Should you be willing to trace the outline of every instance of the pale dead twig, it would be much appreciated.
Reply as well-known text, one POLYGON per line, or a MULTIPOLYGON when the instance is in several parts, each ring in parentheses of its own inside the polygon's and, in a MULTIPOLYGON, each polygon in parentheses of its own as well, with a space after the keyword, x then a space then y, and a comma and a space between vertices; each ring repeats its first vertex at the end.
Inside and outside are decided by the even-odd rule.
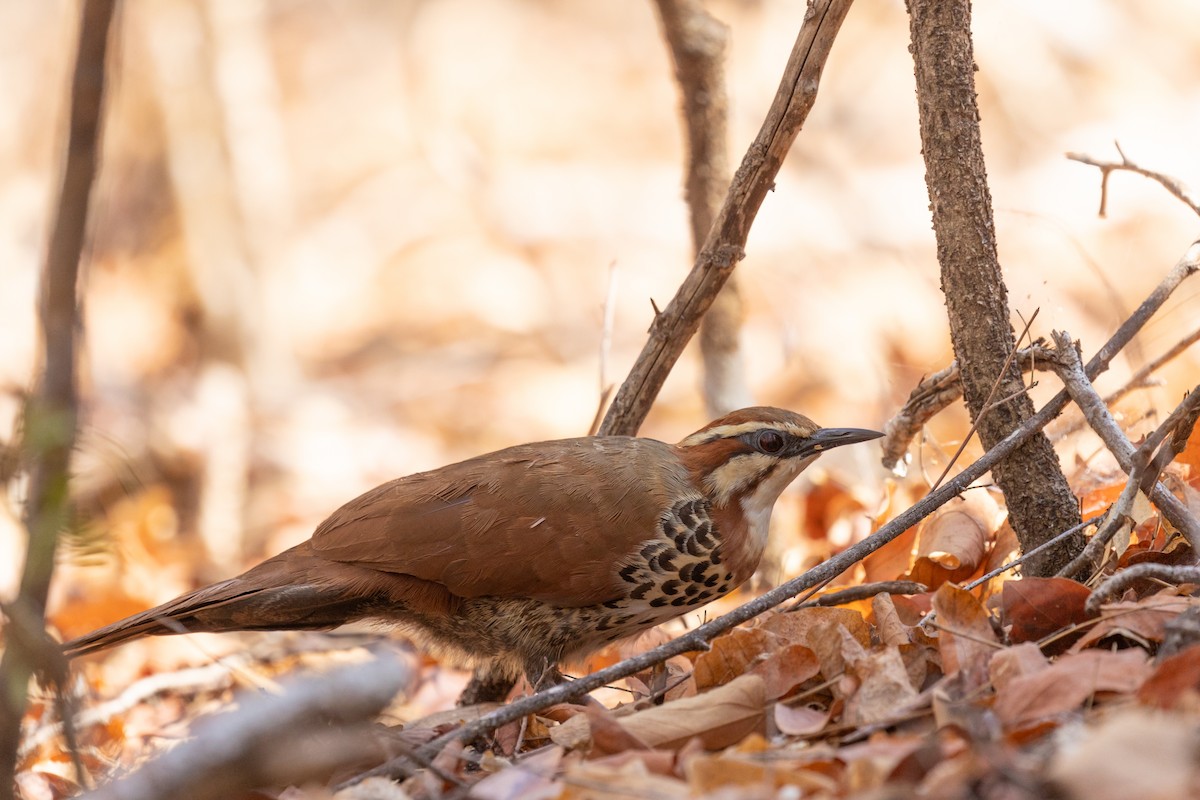
MULTIPOLYGON (((1092 386, 1069 335, 1064 332, 1055 332, 1054 337, 1057 347, 1056 369, 1066 389, 1094 430, 1112 453, 1121 469, 1129 476, 1135 468, 1135 449, 1092 386)), ((1148 494, 1167 520, 1189 540, 1194 552, 1200 553, 1200 522, 1190 512, 1165 486, 1156 482, 1148 494)), ((1172 414, 1170 428, 1161 425, 1154 446, 1173 430, 1179 419, 1179 415, 1187 413, 1187 407, 1172 414)), ((1200 393, 1192 392, 1185 404, 1200 402, 1200 393)), ((1131 480, 1135 487, 1141 483, 1140 477, 1131 480)))
POLYGON ((1149 378, 1153 373, 1185 351, 1193 344, 1200 340, 1200 327, 1184 337, 1159 357, 1151 361, 1135 372, 1124 385, 1104 398, 1105 405, 1111 406, 1131 392, 1146 385, 1149 378))
MULTIPOLYGON (((884 426, 885 436, 882 441, 882 464, 889 469, 894 469, 904 457, 911 442, 930 419, 962 397, 962 388, 958 363, 956 359, 943 369, 925 378, 914 388, 905 404, 884 426)), ((1027 347, 1018 349, 1014 359, 1024 373, 1050 369, 1046 362, 1051 352, 1039 339, 1027 347)))
POLYGON ((1094 520, 1086 520, 1071 528, 1060 533, 1051 539, 1017 558, 994 569, 975 580, 963 586, 963 590, 970 591, 1003 573, 1015 568, 1031 557, 1071 537, 1094 524, 1094 520))
MULTIPOLYGON (((1108 510, 1103 523, 1083 552, 1058 574, 1066 576, 1075 575, 1079 571, 1099 564, 1101 555, 1110 540, 1119 532, 1132 525, 1132 507, 1139 492, 1155 497, 1155 489, 1159 486, 1158 477, 1168 464, 1183 450, 1200 413, 1200 387, 1195 387, 1160 425, 1131 455, 1127 482, 1118 499, 1108 510)), ((1195 519, 1184 504, 1179 503, 1186 515, 1185 521, 1195 519)), ((1186 531, 1176 525, 1186 536, 1186 531)))
MULTIPOLYGON (((931 418, 961 398, 962 390, 957 361, 952 361, 947 367, 922 379, 912 391, 906 403, 884 426, 885 437, 881 441, 883 453, 881 460, 886 469, 894 469, 905 456, 912 441, 931 418)), ((1183 353, 1200 339, 1200 327, 1182 338, 1166 351, 1140 368, 1119 388, 1104 397, 1105 404, 1110 407, 1135 390, 1151 385, 1150 379, 1153 374, 1183 353)), ((1016 361, 1023 372, 1052 371, 1053 349, 1039 340, 1017 352, 1016 361)), ((1058 435, 1064 435, 1085 422, 1080 421, 1058 431, 1058 435)))
POLYGON ((609 401, 615 388, 609 379, 609 359, 611 352, 613 330, 615 326, 615 312, 617 300, 617 290, 619 274, 615 260, 609 266, 606 294, 603 309, 603 317, 599 348, 599 370, 600 396, 594 417, 588 429, 588 435, 595 435, 598 431, 609 401))
MULTIPOLYGON (((28 538, 18 594, 9 605, 9 618, 30 635, 9 640, 0 661, 0 793, 9 794, 13 785, 30 678, 37 672, 55 668, 38 652, 49 639, 45 631, 44 616, 60 535, 70 527, 74 513, 70 489, 72 456, 78 430, 77 337, 80 327, 79 296, 89 211, 100 160, 100 144, 105 97, 106 61, 116 0, 88 0, 78 5, 79 18, 60 186, 50 226, 41 283, 40 320, 43 356, 39 386, 25 406, 22 423, 26 434, 21 446, 28 471, 24 520, 28 538)), ((68 746, 81 782, 85 779, 75 746, 68 701, 63 703, 68 746)), ((67 697, 60 684, 59 698, 67 697)))
POLYGON ((1106 216, 1109 177, 1113 171, 1129 171, 1157 181, 1174 196, 1193 210, 1196 214, 1200 215, 1200 197, 1187 185, 1175 177, 1141 167, 1126 157, 1118 142, 1113 142, 1121 158, 1121 162, 1102 161, 1080 153, 1067 153, 1066 158, 1098 168, 1101 173, 1101 194, 1099 212, 1100 217, 1106 216))

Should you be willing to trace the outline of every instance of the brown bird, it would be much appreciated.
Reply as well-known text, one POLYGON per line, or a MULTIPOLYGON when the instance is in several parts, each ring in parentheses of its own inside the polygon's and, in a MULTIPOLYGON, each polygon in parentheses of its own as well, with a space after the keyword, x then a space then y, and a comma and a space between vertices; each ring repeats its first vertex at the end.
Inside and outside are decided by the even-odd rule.
POLYGON ((426 648, 477 670, 461 701, 503 700, 522 671, 533 682, 562 679, 556 666, 684 613, 732 591, 754 574, 765 547, 772 508, 781 492, 824 450, 883 436, 872 430, 821 428, 801 414, 758 406, 729 413, 672 446, 646 437, 586 437, 520 445, 383 484, 339 508, 304 542, 231 579, 210 585, 66 643, 63 651, 72 658, 144 636, 180 633, 332 628, 362 618, 396 625, 426 648))

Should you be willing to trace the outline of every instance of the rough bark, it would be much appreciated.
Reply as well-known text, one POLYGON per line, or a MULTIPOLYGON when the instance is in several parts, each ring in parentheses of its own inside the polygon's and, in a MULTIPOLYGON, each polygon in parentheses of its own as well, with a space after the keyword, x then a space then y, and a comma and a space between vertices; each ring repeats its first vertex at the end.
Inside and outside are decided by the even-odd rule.
MULTIPOLYGON (((985 448, 990 449, 1035 412, 1015 360, 1004 368, 1008 355, 1016 346, 1004 281, 999 264, 990 197, 986 177, 973 76, 974 69, 969 0, 908 0, 922 143, 938 256, 954 351, 961 367, 964 397, 985 448)), ((993 469, 993 478, 1005 494, 1011 522, 1026 552, 1081 522, 1077 504, 1049 440, 1039 432, 993 469)), ((1071 537, 1028 562, 1026 574, 1052 575, 1083 549, 1082 534, 1071 537)))

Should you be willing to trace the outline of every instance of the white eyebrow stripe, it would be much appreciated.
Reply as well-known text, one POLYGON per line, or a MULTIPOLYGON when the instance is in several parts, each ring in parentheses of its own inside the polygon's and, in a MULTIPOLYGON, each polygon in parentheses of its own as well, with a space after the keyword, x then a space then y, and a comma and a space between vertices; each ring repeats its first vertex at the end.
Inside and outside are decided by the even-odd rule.
POLYGON ((684 446, 690 446, 722 438, 733 438, 744 434, 762 430, 777 430, 795 436, 805 436, 802 432, 793 426, 785 423, 769 424, 762 421, 755 421, 732 425, 723 425, 703 430, 684 439, 680 444, 684 446))

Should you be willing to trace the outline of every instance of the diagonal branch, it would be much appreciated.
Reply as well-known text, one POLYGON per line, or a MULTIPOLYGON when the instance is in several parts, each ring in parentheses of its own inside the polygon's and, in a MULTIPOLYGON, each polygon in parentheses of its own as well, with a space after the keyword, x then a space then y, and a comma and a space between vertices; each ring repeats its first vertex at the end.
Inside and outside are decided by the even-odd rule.
POLYGON ((767 193, 774 187, 775 178, 815 100, 821 74, 834 40, 852 0, 812 0, 788 62, 779 89, 760 130, 738 168, 721 209, 693 267, 669 305, 652 322, 647 343, 631 371, 617 393, 599 431, 605 435, 632 435, 637 431, 669 373, 713 301, 743 255, 750 228, 767 193))

